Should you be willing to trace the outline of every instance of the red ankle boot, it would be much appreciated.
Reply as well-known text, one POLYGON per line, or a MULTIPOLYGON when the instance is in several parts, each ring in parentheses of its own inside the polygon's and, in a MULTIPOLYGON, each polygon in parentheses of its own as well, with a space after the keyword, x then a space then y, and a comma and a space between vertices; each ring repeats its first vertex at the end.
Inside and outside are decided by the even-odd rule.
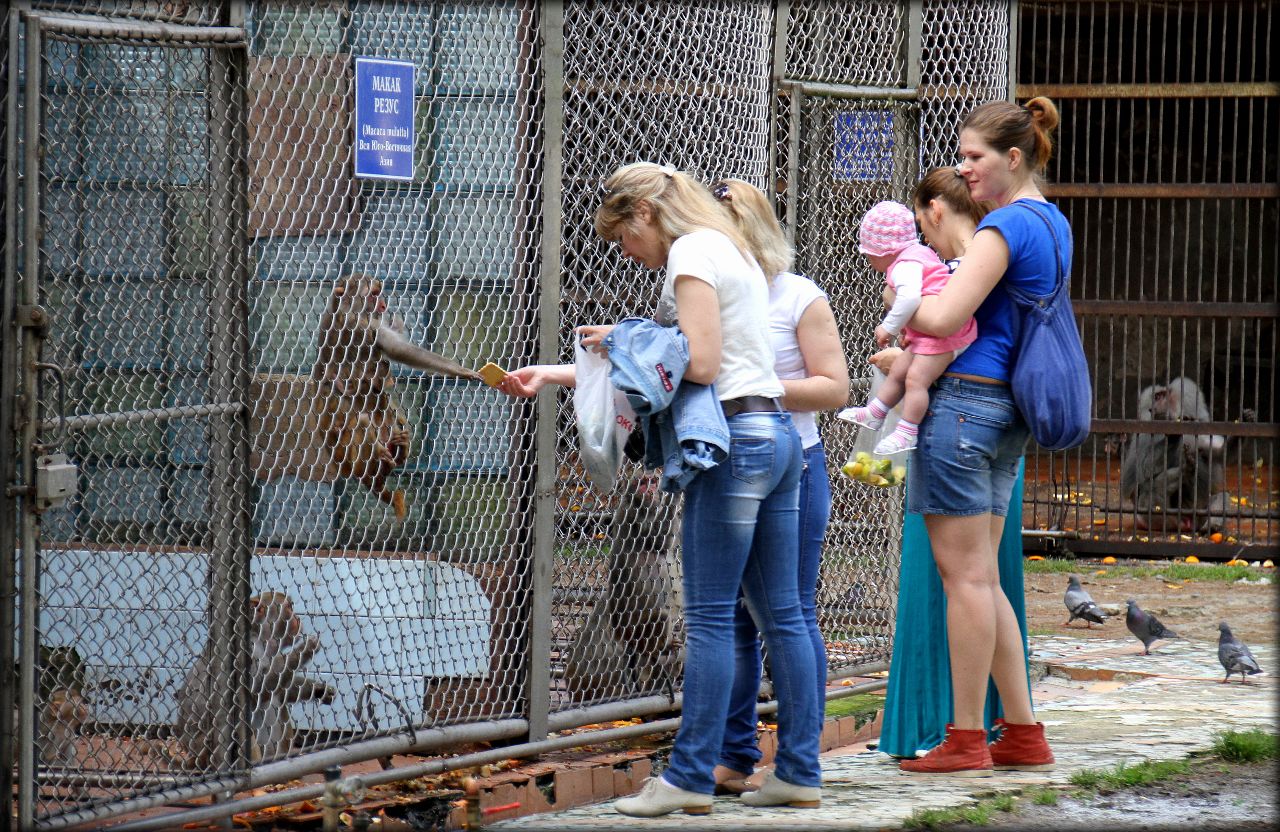
POLYGON ((984 729, 966 730, 957 729, 949 723, 945 729, 945 740, 921 758, 901 761, 899 765, 900 770, 912 773, 947 774, 971 777, 987 776, 993 774, 993 759, 987 743, 987 733, 984 729))
POLYGON ((1054 768, 1055 762, 1052 752, 1044 736, 1044 727, 1042 723, 1026 724, 1009 723, 999 718, 995 724, 1002 730, 996 741, 990 744, 990 755, 995 769, 1004 770, 1041 771, 1054 768))

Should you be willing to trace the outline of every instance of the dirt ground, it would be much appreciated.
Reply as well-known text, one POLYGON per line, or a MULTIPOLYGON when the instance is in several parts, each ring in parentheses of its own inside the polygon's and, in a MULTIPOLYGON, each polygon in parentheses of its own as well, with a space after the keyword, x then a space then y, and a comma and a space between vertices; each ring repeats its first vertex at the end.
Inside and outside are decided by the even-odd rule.
POLYGON ((1215 580, 1162 580, 1159 576, 1139 577, 1123 574, 1126 566, 1159 567, 1160 561, 1121 561, 1115 565, 1102 565, 1100 560, 1077 559, 1074 573, 1080 577, 1082 585, 1105 611, 1119 613, 1090 629, 1079 619, 1064 627, 1068 614, 1062 598, 1068 583, 1068 573, 1028 574, 1025 579, 1028 629, 1031 635, 1059 634, 1085 638, 1128 638, 1124 622, 1125 599, 1132 598, 1145 610, 1157 614, 1166 627, 1189 639, 1217 642, 1219 621, 1227 621, 1236 637, 1248 643, 1269 643, 1276 638, 1280 593, 1275 569, 1251 570, 1253 580, 1265 578, 1271 582, 1246 584, 1215 580))
POLYGON ((1260 830, 1274 827, 1277 820, 1277 792, 1275 767, 1270 763, 1226 764, 1215 761, 1203 761, 1188 774, 1174 776, 1158 784, 1081 797, 1061 796, 1055 805, 1039 805, 1027 800, 1019 801, 1012 813, 993 812, 985 826, 976 827, 966 824, 945 826, 946 832, 965 832, 976 829, 1078 830, 1084 832, 1115 829, 1127 832, 1163 832, 1167 830, 1260 830))

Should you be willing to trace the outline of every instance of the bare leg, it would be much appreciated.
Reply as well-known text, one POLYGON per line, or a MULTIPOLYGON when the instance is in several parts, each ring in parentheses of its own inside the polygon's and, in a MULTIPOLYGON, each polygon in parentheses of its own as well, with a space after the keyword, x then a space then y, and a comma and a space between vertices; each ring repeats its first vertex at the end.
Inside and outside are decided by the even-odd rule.
POLYGON ((894 361, 886 378, 877 391, 876 396, 888 409, 892 409, 902 398, 907 388, 908 373, 915 359, 911 350, 904 350, 894 361))
POLYGON ((1008 601, 999 587, 995 544, 1000 534, 992 532, 997 520, 989 514, 968 516, 925 515, 925 521, 947 599, 948 640, 954 701, 954 724, 958 730, 982 730, 987 681, 994 671, 1008 722, 1032 723, 1025 671, 1025 661, 1016 620, 1008 601))
POLYGON ((918 425, 926 415, 930 399, 929 388, 946 370, 954 358, 954 352, 935 354, 914 354, 909 350, 895 362, 892 369, 896 371, 898 362, 908 355, 915 355, 910 362, 906 362, 905 391, 902 395, 902 420, 918 425))
MULTIPOLYGON (((1015 613, 1000 584, 997 567, 997 577, 994 589, 996 608, 996 644, 991 671, 991 675, 1000 694, 1006 721, 1017 724, 1030 724, 1034 722, 1027 677, 1025 646, 1015 613)), ((993 553, 998 553, 1006 518, 991 516, 991 549, 993 553)))

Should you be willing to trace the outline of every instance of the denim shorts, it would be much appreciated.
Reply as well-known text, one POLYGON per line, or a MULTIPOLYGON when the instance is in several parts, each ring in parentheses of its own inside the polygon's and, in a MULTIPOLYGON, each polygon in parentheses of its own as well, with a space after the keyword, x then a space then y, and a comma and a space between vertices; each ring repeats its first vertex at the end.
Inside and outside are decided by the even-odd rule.
POLYGON ((932 386, 929 409, 920 426, 918 444, 908 467, 908 511, 926 515, 968 516, 988 513, 1006 517, 1020 459, 1029 436, 1029 429, 1015 407, 1010 387, 943 376, 932 386))

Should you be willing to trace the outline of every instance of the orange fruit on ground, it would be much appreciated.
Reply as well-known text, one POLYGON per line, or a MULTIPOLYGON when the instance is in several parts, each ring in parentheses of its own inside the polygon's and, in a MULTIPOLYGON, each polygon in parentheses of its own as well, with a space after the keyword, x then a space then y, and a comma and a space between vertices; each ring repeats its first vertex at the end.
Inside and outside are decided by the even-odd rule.
POLYGON ((1209 536, 1212 543, 1221 543, 1224 538, 1223 534, 1220 532, 1215 532, 1209 536))
POLYGON ((1185 560, 1186 563, 1199 563, 1199 558, 1194 555, 1188 555, 1185 560))
POLYGON ((1106 556, 1108 557, 1103 558, 1102 563, 1110 565, 1111 564, 1115 564, 1117 561, 1115 557, 1111 556, 1106 556))

